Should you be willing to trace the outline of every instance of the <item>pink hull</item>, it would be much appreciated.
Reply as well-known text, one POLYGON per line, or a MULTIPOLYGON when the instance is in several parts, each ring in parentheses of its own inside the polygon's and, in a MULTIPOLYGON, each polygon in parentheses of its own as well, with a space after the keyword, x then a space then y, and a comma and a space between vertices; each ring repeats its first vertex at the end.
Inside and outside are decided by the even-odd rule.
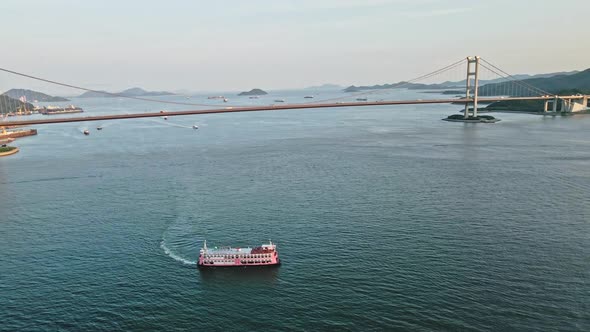
POLYGON ((278 258, 276 262, 264 263, 245 264, 239 263, 241 262, 226 264, 205 264, 200 260, 198 264, 197 263, 198 267, 241 267, 258 266, 256 267, 263 266, 277 266, 281 264, 279 259, 278 258))

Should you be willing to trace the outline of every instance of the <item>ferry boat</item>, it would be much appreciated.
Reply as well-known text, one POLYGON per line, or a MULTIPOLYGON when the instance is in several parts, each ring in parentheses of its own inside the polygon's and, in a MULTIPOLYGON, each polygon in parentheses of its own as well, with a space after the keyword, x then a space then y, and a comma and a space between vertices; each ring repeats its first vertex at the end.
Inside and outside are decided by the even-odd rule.
POLYGON ((240 248, 224 247, 218 248, 216 247, 212 249, 207 247, 206 241, 204 241, 203 247, 200 251, 198 263, 198 267, 237 267, 260 266, 275 266, 280 265, 280 261, 276 247, 270 240, 268 244, 263 244, 260 246, 252 248, 240 248))

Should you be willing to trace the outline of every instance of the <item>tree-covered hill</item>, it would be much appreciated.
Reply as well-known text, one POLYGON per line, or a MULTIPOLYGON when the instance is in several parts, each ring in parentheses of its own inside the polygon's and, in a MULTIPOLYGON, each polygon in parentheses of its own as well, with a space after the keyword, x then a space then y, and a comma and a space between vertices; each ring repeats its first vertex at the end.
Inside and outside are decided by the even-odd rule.
POLYGON ((0 95, 0 114, 14 113, 19 111, 33 111, 34 105, 30 103, 24 103, 18 99, 12 98, 4 94, 0 95))
MULTIPOLYGON (((569 75, 559 75, 543 78, 533 78, 520 81, 525 85, 529 85, 552 94, 556 94, 562 91, 568 90, 573 91, 590 91, 590 68, 583 71, 569 75)), ((514 83, 510 82, 502 82, 504 83, 487 84, 479 88, 479 96, 485 96, 496 95, 500 91, 512 91, 511 96, 535 96, 540 94, 524 88, 514 90, 514 83)))
POLYGON ((13 98, 18 99, 22 97, 22 96, 26 97, 27 102, 28 101, 51 102, 64 102, 69 100, 65 98, 56 96, 51 96, 40 92, 27 89, 10 89, 3 94, 13 98))

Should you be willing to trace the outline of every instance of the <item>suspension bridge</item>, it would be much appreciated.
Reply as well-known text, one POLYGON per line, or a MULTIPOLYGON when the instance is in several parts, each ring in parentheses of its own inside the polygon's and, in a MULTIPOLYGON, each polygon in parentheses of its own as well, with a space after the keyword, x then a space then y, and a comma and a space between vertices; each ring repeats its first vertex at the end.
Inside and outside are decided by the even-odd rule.
MULTIPOLYGON (((175 111, 165 111, 123 114, 116 114, 61 118, 23 119, 6 121, 7 117, 0 123, 1 127, 92 121, 114 120, 138 118, 243 112, 293 110, 321 108, 362 107, 394 105, 439 104, 464 104, 463 118, 477 117, 479 104, 501 101, 543 101, 543 112, 548 112, 551 104, 551 112, 556 112, 561 102, 561 112, 574 112, 587 108, 589 95, 555 95, 534 86, 509 74, 493 64, 476 56, 463 59, 424 75, 379 89, 369 88, 356 93, 348 93, 338 97, 304 103, 257 105, 239 105, 225 106, 201 103, 194 103, 133 96, 94 90, 80 86, 47 79, 3 68, 0 68, 1 72, 71 89, 94 92, 113 97, 130 99, 159 104, 208 107, 204 109, 175 111), (465 70, 464 65, 467 73, 463 72, 463 81, 448 84, 445 89, 458 89, 458 83, 462 83, 463 95, 452 98, 443 98, 400 100, 387 100, 367 101, 366 96, 381 94, 392 89, 411 88, 417 84, 424 84, 424 89, 429 90, 436 89, 425 83, 440 81, 457 70, 465 70), (355 98, 362 101, 350 101, 355 98), (366 98, 356 98, 362 95, 366 98)), ((15 99, 0 98, 0 115, 7 114, 3 110, 26 107, 26 101, 15 99)))

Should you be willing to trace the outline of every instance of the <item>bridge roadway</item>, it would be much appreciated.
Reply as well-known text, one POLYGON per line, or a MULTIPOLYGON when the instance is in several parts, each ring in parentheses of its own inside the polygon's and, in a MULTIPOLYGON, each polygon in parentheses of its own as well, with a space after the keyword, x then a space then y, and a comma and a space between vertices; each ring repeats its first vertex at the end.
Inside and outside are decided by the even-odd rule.
MULTIPOLYGON (((418 104, 446 104, 451 103, 462 104, 473 101, 470 99, 459 99, 455 98, 453 99, 412 100, 390 101, 350 102, 328 103, 320 103, 275 105, 265 105, 241 107, 227 107, 215 109, 158 112, 127 114, 118 114, 97 116, 59 118, 52 118, 33 120, 5 121, 0 123, 0 127, 32 125, 76 122, 113 120, 170 116, 192 115, 241 112, 262 111, 290 110, 320 108, 352 107, 369 106, 405 105, 418 104)), ((542 96, 540 97, 486 97, 478 98, 478 101, 482 103, 498 101, 521 100, 553 100, 556 96, 542 96)), ((559 98, 565 99, 572 98, 580 98, 580 96, 559 96, 559 98)))

